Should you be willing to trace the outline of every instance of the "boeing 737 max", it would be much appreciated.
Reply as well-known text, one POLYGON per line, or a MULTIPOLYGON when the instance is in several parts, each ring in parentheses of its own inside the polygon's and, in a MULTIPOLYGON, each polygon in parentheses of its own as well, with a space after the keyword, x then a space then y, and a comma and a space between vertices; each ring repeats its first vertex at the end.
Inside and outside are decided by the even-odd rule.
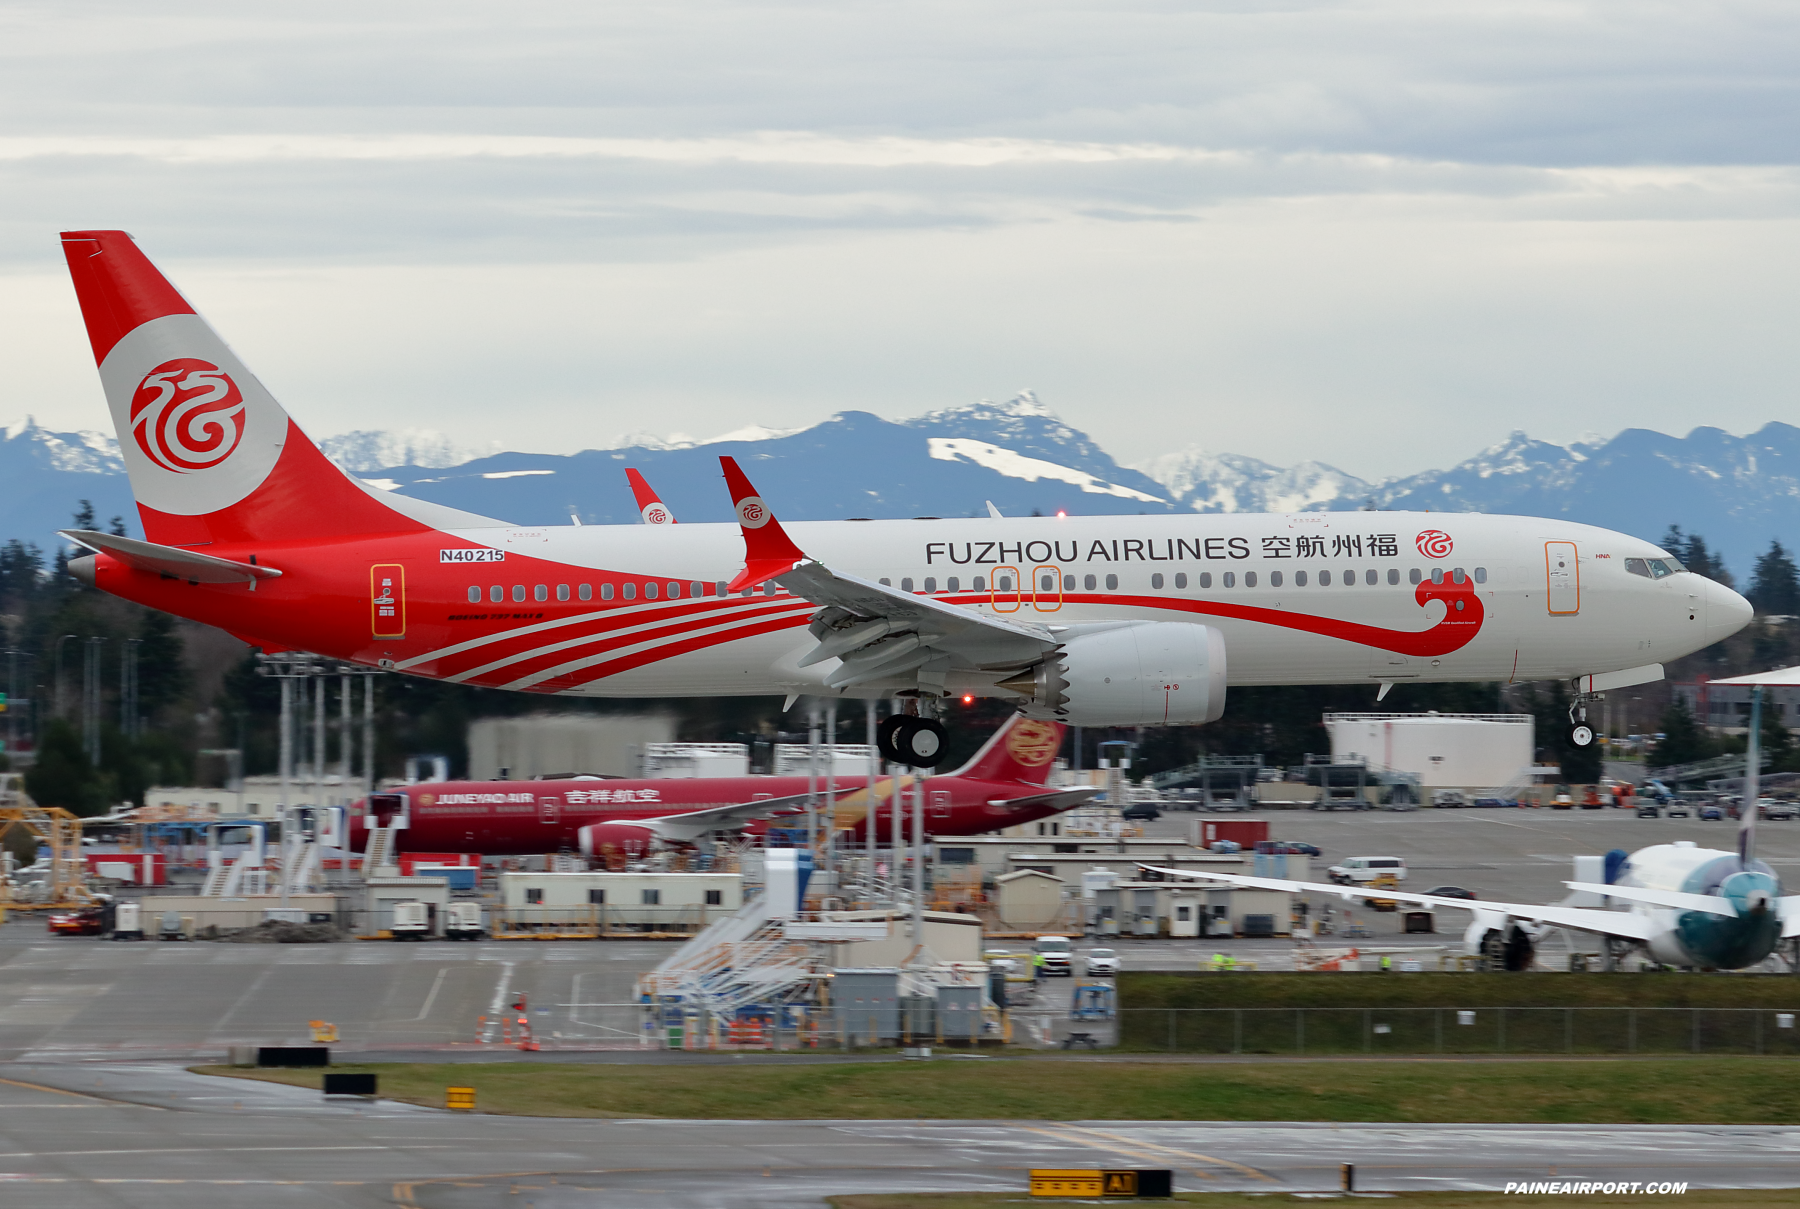
MULTIPOLYGON (((1029 717, 1083 725, 1200 724, 1220 717, 1228 685, 1570 678, 1585 696, 1661 677, 1661 664, 1738 631, 1751 615, 1746 601, 1639 538, 1564 521, 1501 516, 1375 512, 807 522, 784 529, 735 463, 724 467, 739 524, 514 525, 381 491, 336 468, 122 231, 66 232, 63 243, 142 520, 144 541, 79 530, 66 535, 95 552, 70 567, 103 591, 226 629, 267 650, 297 649, 414 675, 550 695, 630 696, 804 694, 931 699, 968 694, 1012 701, 1029 717)), ((916 765, 937 763, 943 728, 921 717, 891 723, 884 744, 916 765)))

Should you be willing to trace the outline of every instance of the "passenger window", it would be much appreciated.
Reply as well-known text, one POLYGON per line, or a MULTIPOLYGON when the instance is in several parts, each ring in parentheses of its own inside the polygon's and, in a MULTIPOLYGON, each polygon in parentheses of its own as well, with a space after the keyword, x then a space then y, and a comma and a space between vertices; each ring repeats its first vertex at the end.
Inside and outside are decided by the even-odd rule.
POLYGON ((1097 579, 1095 575, 1090 574, 1085 576, 1084 581, 1084 588, 1088 591, 1094 591, 1097 587, 1097 579))
POLYGON ((535 601, 542 602, 547 601, 549 595, 547 585, 540 584, 534 586, 533 593, 533 597, 535 601))
POLYGON ((614 598, 614 585, 607 583, 601 586, 600 592, 602 600, 609 601, 614 598))
POLYGON ((1063 592, 1070 592, 1074 591, 1076 586, 1076 577, 1072 575, 1067 575, 1063 577, 1063 592))
POLYGON ((715 596, 723 597, 727 594, 728 584, 724 581, 720 581, 715 584, 715 596))
POLYGON ((568 601, 570 598, 570 589, 568 585, 564 584, 558 584, 556 591, 556 597, 558 601, 568 601))
POLYGON ((986 591, 985 577, 981 576, 975 576, 972 582, 972 590, 977 592, 986 591))
POLYGON ((1295 574, 1295 580, 1296 586, 1301 587, 1307 586, 1308 578, 1308 573, 1304 570, 1297 570, 1295 574))
POLYGON ((504 588, 500 585, 495 585, 490 588, 490 601, 494 603, 500 603, 504 601, 504 588))
MULTIPOLYGON (((996 577, 996 590, 1006 592, 1012 591, 1013 587, 1013 581, 1011 575, 1000 575, 996 577)), ((910 580, 907 580, 902 583, 910 591, 910 580)))
POLYGON ((1151 586, 1153 589, 1160 590, 1164 587, 1164 576, 1160 573, 1154 573, 1151 578, 1151 586))
POLYGON ((482 598, 481 589, 477 586, 471 586, 468 590, 467 596, 469 603, 479 603, 482 598))
POLYGON ((1227 571, 1222 574, 1221 578, 1222 586, 1228 589, 1236 586, 1236 576, 1235 572, 1227 571))
MULTIPOLYGON (((924 591, 928 594, 932 594, 937 592, 937 582, 935 577, 929 577, 924 580, 924 591)), ((1051 586, 1047 581, 1045 585, 1046 590, 1051 586)))
POLYGON ((1431 579, 1434 584, 1442 584, 1444 581, 1444 572, 1442 568, 1433 568, 1431 572, 1431 579))
POLYGON ((883 586, 892 586, 891 578, 883 577, 878 582, 883 586))
POLYGON ((1387 581, 1390 586, 1397 586, 1400 581, 1399 569, 1391 568, 1387 572, 1387 581))
POLYGON ((637 589, 635 583, 626 583, 621 586, 621 595, 623 600, 632 600, 636 599, 637 589))
POLYGON ((951 592, 955 592, 960 590, 960 581, 958 577, 949 577, 946 582, 946 591, 951 592))
POLYGON ((1318 574, 1318 581, 1320 586, 1329 586, 1331 583, 1331 572, 1327 569, 1321 569, 1318 574))
POLYGON ((514 602, 524 602, 526 598, 526 588, 522 585, 515 585, 512 590, 512 598, 514 602))
POLYGON ((900 583, 901 590, 909 593, 914 591, 914 581, 909 577, 903 577, 900 583))
POLYGON ((583 583, 579 586, 577 594, 580 601, 589 601, 592 597, 592 588, 590 584, 583 583))
POLYGON ((646 582, 643 587, 644 597, 647 600, 654 600, 658 598, 659 593, 659 589, 657 584, 653 582, 646 582))
POLYGON ((1174 587, 1179 590, 1188 588, 1188 577, 1186 573, 1177 573, 1174 578, 1174 587))
POLYGON ((1212 576, 1210 572, 1200 572, 1197 578, 1198 586, 1202 589, 1210 590, 1212 586, 1212 576))
POLYGON ((1253 588, 1257 586, 1257 572, 1246 572, 1244 576, 1244 582, 1246 587, 1253 588))
POLYGON ((1483 567, 1476 567, 1473 573, 1474 582, 1478 584, 1485 584, 1487 581, 1487 570, 1483 567))
POLYGON ((1409 570, 1409 583, 1413 585, 1417 585, 1421 583, 1423 577, 1421 571, 1416 567, 1409 570))
POLYGON ((1270 580, 1271 586, 1279 588, 1283 585, 1283 572, 1277 570, 1270 573, 1270 580))
POLYGON ((1352 569, 1343 572, 1343 582, 1345 586, 1354 586, 1357 582, 1356 572, 1352 569))
POLYGON ((700 598, 706 595, 707 591, 707 585, 700 582, 692 582, 689 586, 689 596, 692 598, 700 598))
POLYGON ((1452 579, 1455 584, 1460 585, 1466 582, 1467 578, 1464 569, 1457 567, 1452 570, 1452 579))
POLYGON ((1105 581, 1106 590, 1117 590, 1119 583, 1117 574, 1107 574, 1105 581))

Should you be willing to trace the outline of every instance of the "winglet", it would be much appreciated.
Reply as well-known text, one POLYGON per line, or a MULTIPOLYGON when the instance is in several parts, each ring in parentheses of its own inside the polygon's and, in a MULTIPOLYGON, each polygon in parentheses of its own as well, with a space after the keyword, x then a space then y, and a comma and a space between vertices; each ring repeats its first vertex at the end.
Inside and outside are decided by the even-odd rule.
POLYGON ((672 513, 637 469, 627 467, 625 471, 644 524, 665 525, 678 523, 672 513))
POLYGON ((744 568, 728 585, 727 590, 732 592, 755 587, 790 570, 807 557, 788 537, 775 517, 734 459, 728 456, 721 456, 720 461, 745 541, 746 559, 744 568))

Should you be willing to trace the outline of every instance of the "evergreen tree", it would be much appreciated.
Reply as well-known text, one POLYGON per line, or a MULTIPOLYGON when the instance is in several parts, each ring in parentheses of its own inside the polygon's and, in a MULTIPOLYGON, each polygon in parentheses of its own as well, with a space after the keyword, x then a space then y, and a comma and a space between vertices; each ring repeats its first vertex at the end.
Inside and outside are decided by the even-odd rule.
POLYGON ((1778 540, 1772 540, 1768 551, 1757 558, 1747 596, 1760 615, 1800 615, 1800 573, 1791 557, 1778 540))
POLYGON ((1675 700, 1664 713, 1660 723, 1664 738, 1656 742, 1651 758, 1655 765, 1666 767, 1703 760, 1718 754, 1718 745, 1709 734, 1700 727, 1683 702, 1675 700))
POLYGON ((141 625, 138 656, 139 702, 145 718, 153 719, 184 697, 190 686, 191 676, 183 656, 183 642, 170 615, 157 611, 146 612, 141 625))
POLYGON ((60 807, 82 816, 106 813, 112 801, 111 779, 89 763, 79 734, 74 725, 63 719, 53 719, 43 729, 33 767, 25 773, 26 792, 38 805, 60 807))

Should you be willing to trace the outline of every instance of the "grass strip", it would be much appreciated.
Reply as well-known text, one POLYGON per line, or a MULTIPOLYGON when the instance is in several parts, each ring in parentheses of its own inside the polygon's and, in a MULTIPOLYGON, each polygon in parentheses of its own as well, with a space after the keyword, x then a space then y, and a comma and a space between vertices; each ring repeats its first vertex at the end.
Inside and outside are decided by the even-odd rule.
MULTIPOLYGON (((1189 1120, 1571 1124, 1800 1124, 1800 1061, 1774 1058, 1704 1059, 1466 1063, 1435 1061, 1232 1064, 1088 1063, 1037 1060, 949 1061, 823 1065, 657 1065, 479 1063, 338 1064, 332 1071, 376 1073, 383 1097, 442 1108, 447 1086, 474 1086, 479 1112, 526 1116, 712 1119, 896 1119, 1189 1120)), ((319 1088, 317 1070, 258 1070, 206 1065, 197 1072, 319 1088)))
MULTIPOLYGON (((1800 1189, 1697 1189, 1681 1195, 1607 1194, 1581 1196, 1471 1192, 1404 1192, 1381 1197, 1381 1203, 1411 1209, 1516 1209, 1536 1205, 1624 1206, 1677 1205, 1687 1209, 1787 1209, 1800 1201, 1800 1189)), ((1277 1206, 1303 1206, 1332 1198, 1351 1204, 1362 1197, 1331 1198, 1315 1193, 1302 1197, 1278 1193, 1179 1193, 1170 1201, 1072 1201, 1031 1197, 1022 1193, 847 1194, 824 1198, 836 1209, 988 1209, 1065 1204, 1187 1204, 1212 1209, 1273 1209, 1277 1206)))

